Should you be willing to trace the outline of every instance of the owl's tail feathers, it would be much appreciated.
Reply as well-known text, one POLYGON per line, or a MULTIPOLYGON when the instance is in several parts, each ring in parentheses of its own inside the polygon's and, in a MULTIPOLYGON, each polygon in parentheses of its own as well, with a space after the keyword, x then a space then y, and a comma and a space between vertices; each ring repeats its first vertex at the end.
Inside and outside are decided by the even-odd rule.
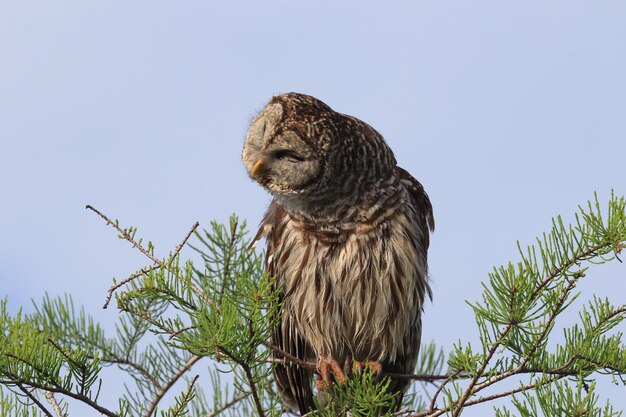
POLYGON ((274 372, 275 381, 279 390, 282 401, 287 408, 294 411, 299 411, 303 415, 315 409, 315 405, 313 401, 313 394, 311 385, 312 381, 312 376, 310 372, 302 369, 294 365, 276 365, 274 372))

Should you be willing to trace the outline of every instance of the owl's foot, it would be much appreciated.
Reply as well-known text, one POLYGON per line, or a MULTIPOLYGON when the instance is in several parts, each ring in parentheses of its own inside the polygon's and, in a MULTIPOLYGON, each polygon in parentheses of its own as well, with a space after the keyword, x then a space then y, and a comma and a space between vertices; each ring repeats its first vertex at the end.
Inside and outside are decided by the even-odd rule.
POLYGON ((346 383, 346 377, 344 372, 338 362, 330 357, 324 357, 319 360, 317 366, 320 376, 316 383, 318 390, 326 390, 331 387, 334 382, 341 384, 346 383))
POLYGON ((364 360, 366 361, 353 361, 352 366, 352 372, 355 374, 361 374, 366 367, 371 370, 374 376, 380 375, 382 371, 382 366, 380 362, 376 361, 364 360))

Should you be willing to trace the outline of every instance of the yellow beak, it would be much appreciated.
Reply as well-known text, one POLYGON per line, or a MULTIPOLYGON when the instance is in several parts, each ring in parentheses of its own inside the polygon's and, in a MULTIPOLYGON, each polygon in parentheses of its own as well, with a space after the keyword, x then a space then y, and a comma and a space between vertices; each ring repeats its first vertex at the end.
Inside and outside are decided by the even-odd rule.
POLYGON ((252 168, 251 173, 252 176, 256 176, 256 175, 262 167, 264 163, 264 158, 259 158, 252 168))

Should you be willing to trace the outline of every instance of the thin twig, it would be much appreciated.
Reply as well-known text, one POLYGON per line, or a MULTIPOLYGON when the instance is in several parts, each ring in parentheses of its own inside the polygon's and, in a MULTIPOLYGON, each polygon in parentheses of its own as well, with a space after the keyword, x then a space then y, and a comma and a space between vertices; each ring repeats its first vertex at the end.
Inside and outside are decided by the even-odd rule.
POLYGON ((177 247, 176 247, 174 252, 172 258, 174 258, 179 255, 180 252, 183 247, 188 240, 194 232, 199 226, 199 222, 195 222, 190 229, 187 234, 177 247))
POLYGON ((223 353, 236 363, 243 369, 247 379, 250 386, 251 394, 253 398, 255 406, 260 417, 265 417, 266 415, 265 410, 264 410, 259 397, 258 392, 254 378, 252 374, 250 366, 246 363, 238 358, 228 350, 221 346, 216 347, 223 353))
POLYGON ((165 395, 169 390, 178 380, 183 374, 193 367, 196 362, 202 358, 202 356, 193 356, 180 368, 178 369, 164 385, 160 387, 152 401, 149 405, 144 415, 146 417, 150 417, 154 412, 158 404, 165 395))
MULTIPOLYGON (((193 398, 193 389, 200 375, 195 375, 193 378, 186 391, 181 398, 176 401, 176 405, 171 414, 176 416, 186 414, 186 406, 193 398)), ((162 414, 163 416, 163 411, 162 414)))
POLYGON ((232 226, 231 230, 230 241, 228 246, 228 250, 225 254, 224 261, 223 274, 223 278, 221 287, 219 290, 218 299, 218 303, 221 307, 222 304, 224 292, 228 284, 231 266, 230 264, 232 256, 233 247, 237 236, 236 235, 238 223, 236 221, 232 226))
POLYGON ((113 285, 109 288, 105 302, 102 309, 107 309, 110 302, 115 291, 119 288, 127 284, 140 276, 148 274, 156 269, 160 268, 160 264, 156 266, 146 267, 129 276, 129 277, 113 285))
MULTIPOLYGON (((112 358, 102 358, 101 361, 103 363, 115 365, 125 366, 134 369, 145 378, 149 380, 153 385, 157 386, 159 385, 158 381, 154 375, 149 372, 143 367, 139 364, 132 361, 128 359, 116 357, 112 358)), ((94 359, 94 357, 90 355, 90 359, 94 359)))
POLYGON ((195 329, 197 327, 195 326, 188 326, 184 328, 182 328, 180 329, 169 335, 168 339, 171 340, 179 335, 184 332, 195 329))
POLYGON ((50 417, 54 417, 47 409, 38 399, 35 395, 34 395, 20 383, 16 383, 15 385, 43 412, 46 416, 50 417))
POLYGON ((430 404, 429 411, 431 412, 435 409, 436 401, 438 397, 443 390, 445 386, 446 385, 460 374, 460 370, 459 372, 458 370, 453 373, 449 375, 449 376, 438 388, 435 392, 432 399, 430 404))
POLYGON ((546 286, 553 280, 573 266, 580 261, 584 260, 588 257, 608 245, 604 244, 600 244, 589 248, 585 251, 580 252, 571 257, 568 261, 563 264, 556 267, 540 282, 531 295, 529 299, 534 299, 541 291, 546 286))
POLYGON ((414 374, 402 373, 386 372, 383 370, 380 375, 386 376, 393 379, 406 379, 418 381, 432 382, 441 380, 445 380, 451 376, 448 374, 414 374))
POLYGON ((490 401, 512 395, 517 393, 522 392, 533 389, 536 387, 555 382, 565 377, 567 375, 558 375, 546 381, 541 381, 531 384, 523 386, 503 392, 483 397, 473 400, 467 401, 466 406, 470 406, 481 403, 490 401))
MULTIPOLYGON (((127 284, 138 277, 158 268, 168 268, 165 264, 140 245, 140 243, 134 240, 131 234, 119 227, 118 223, 113 221, 108 217, 90 205, 87 205, 86 208, 94 212, 112 226, 130 243, 155 264, 151 267, 145 268, 127 278, 120 283, 112 286, 109 290, 104 308, 107 308, 112 296, 113 292, 123 285, 127 284)), ((211 304, 211 300, 197 287, 193 283, 189 282, 176 273, 176 278, 188 285, 195 294, 209 304, 211 304)), ((179 255, 179 252, 199 225, 196 221, 180 244, 176 248, 171 257, 172 260, 179 255)))
POLYGON ((262 343, 271 350, 276 354, 277 354, 287 361, 291 363, 313 372, 318 373, 317 364, 305 361, 292 355, 289 353, 267 342, 262 343))
POLYGON ((99 211, 91 205, 86 205, 85 208, 94 212, 102 218, 109 224, 113 227, 130 243, 156 264, 161 264, 161 262, 142 246, 138 242, 134 240, 131 234, 119 227, 118 222, 115 222, 110 219, 104 214, 99 211))
MULTIPOLYGON (((575 288, 577 281, 583 276, 577 276, 577 277, 568 281, 568 285, 554 307, 541 333, 537 338, 528 353, 526 353, 519 366, 522 370, 536 350, 547 336, 551 329, 554 322, 561 311, 561 308, 567 299, 570 293, 575 288)), ((563 269, 564 272, 567 269, 563 269)))
POLYGON ((55 398, 53 393, 49 391, 45 391, 45 396, 47 400, 52 406, 57 416, 58 417, 64 417, 61 409, 55 398))
POLYGON ((140 319, 145 321, 150 324, 159 329, 165 334, 170 335, 177 331, 173 329, 165 326, 160 323, 147 314, 137 311, 126 308, 124 306, 118 307, 120 311, 128 313, 140 319))
MULTIPOLYGON (((87 373, 87 369, 86 365, 80 363, 75 360, 68 355, 56 342, 49 338, 46 341, 50 344, 66 359, 68 363, 76 367, 80 370, 83 375, 87 373)), ((80 388, 80 394, 83 395, 85 394, 85 383, 86 385, 85 379, 81 377, 82 378, 77 378, 81 383, 77 384, 80 388)))
POLYGON ((214 410, 208 413, 205 417, 214 417, 246 398, 251 395, 251 392, 243 392, 233 397, 231 400, 230 400, 214 410))
MULTIPOLYGON (((558 375, 545 381, 540 381, 527 385, 525 385, 506 391, 468 401, 464 404, 464 407, 468 407, 501 398, 513 395, 522 392, 530 390, 542 385, 553 383, 565 377, 567 375, 558 375)), ((405 417, 437 417, 453 410, 454 404, 448 406, 440 409, 429 409, 413 414, 411 414, 405 417)))
POLYGON ((453 417, 459 416, 464 404, 468 399, 470 395, 474 393, 474 387, 477 383, 479 378, 483 375, 484 371, 494 355, 503 339, 507 336, 508 332, 512 329, 512 325, 509 322, 505 327, 500 334, 497 340, 493 343, 480 367, 476 372, 470 383, 457 402, 452 414, 453 417))

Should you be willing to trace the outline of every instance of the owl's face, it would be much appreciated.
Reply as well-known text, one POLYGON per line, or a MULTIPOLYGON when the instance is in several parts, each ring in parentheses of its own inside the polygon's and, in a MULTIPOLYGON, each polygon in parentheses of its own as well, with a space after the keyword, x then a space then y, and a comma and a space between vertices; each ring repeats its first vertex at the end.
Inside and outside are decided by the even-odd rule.
POLYGON ((333 206, 349 206, 363 193, 376 188, 378 184, 389 178, 396 163, 393 153, 388 147, 380 134, 367 124, 355 118, 334 111, 323 102, 311 96, 295 93, 274 96, 252 122, 247 133, 243 150, 243 161, 251 178, 267 189, 289 209, 311 213, 324 207, 332 212, 333 206))
POLYGON ((284 129, 283 118, 283 105, 279 103, 270 103, 262 110, 252 122, 247 133, 243 153, 243 160, 249 174, 253 179, 273 193, 280 194, 302 194, 319 180, 322 169, 321 156, 312 144, 302 137, 295 130, 284 129))

